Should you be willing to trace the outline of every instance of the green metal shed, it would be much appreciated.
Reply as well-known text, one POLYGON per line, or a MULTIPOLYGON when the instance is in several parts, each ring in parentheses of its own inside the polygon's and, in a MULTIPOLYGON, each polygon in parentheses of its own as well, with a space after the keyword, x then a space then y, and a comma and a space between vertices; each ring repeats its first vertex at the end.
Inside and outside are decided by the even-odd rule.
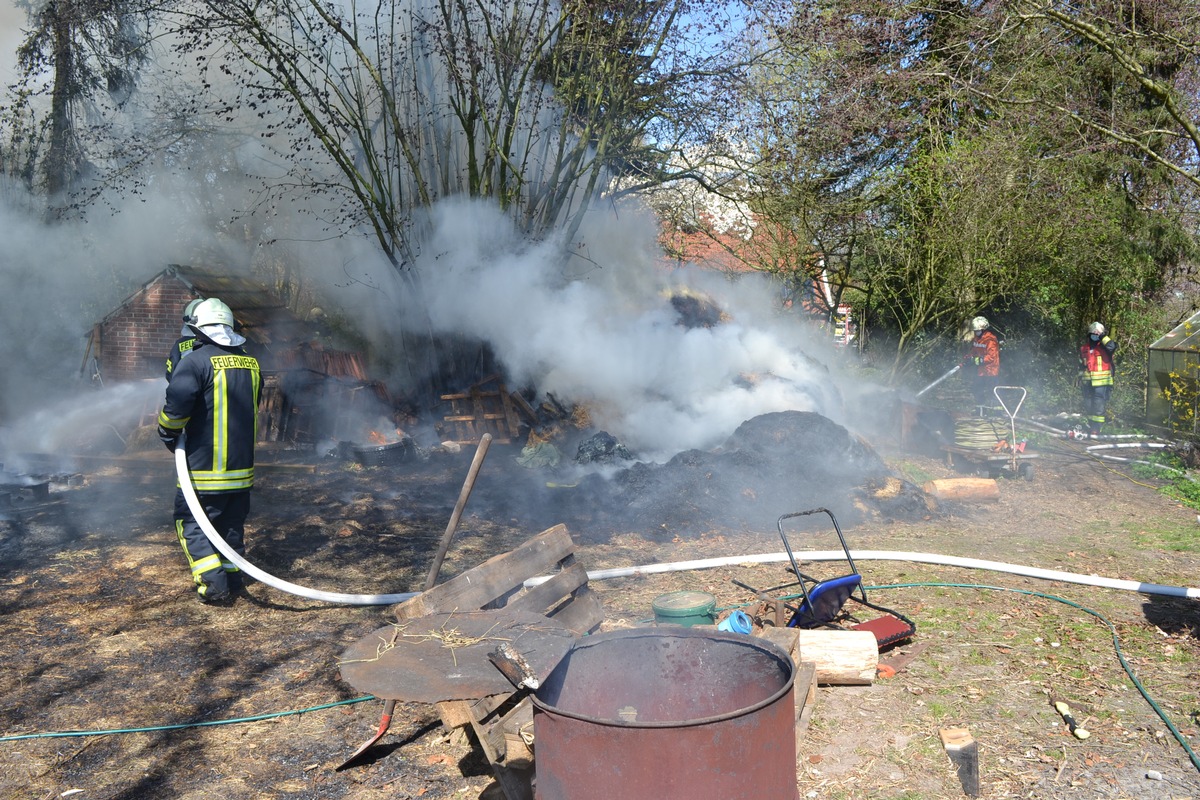
POLYGON ((1197 312, 1149 346, 1147 360, 1146 421, 1148 425, 1159 427, 1171 427, 1173 409, 1163 393, 1171 387, 1171 372, 1186 379, 1194 386, 1200 373, 1200 312, 1197 312))

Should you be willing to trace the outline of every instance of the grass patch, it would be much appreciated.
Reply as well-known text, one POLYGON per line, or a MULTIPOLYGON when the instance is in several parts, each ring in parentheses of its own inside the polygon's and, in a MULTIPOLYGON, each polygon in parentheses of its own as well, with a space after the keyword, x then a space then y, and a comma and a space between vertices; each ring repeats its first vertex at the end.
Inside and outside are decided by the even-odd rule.
POLYGON ((1174 476, 1168 485, 1161 488, 1160 492, 1179 501, 1189 508, 1200 511, 1200 483, 1187 476, 1174 476))
POLYGON ((1141 525, 1123 521, 1121 526, 1122 530, 1132 535, 1138 545, 1152 547, 1173 552, 1200 552, 1200 538, 1197 524, 1190 521, 1147 519, 1141 525))
MULTIPOLYGON (((930 697, 926 701, 926 710, 936 721, 940 722, 950 716, 955 710, 952 705, 939 699, 930 697)), ((953 687, 949 687, 939 691, 957 696, 958 689, 953 687)))
POLYGON ((916 485, 920 486, 936 478, 933 474, 916 464, 905 461, 901 461, 895 466, 896 471, 900 473, 901 477, 916 485))
POLYGON ((1181 460, 1173 454, 1165 451, 1158 451, 1153 453, 1139 454, 1139 459, 1150 463, 1145 464, 1135 463, 1131 465, 1131 472, 1135 477, 1152 479, 1166 482, 1157 491, 1180 502, 1187 507, 1194 510, 1200 510, 1200 482, 1192 477, 1181 460), (1161 465, 1170 469, 1162 469, 1151 464, 1161 465))

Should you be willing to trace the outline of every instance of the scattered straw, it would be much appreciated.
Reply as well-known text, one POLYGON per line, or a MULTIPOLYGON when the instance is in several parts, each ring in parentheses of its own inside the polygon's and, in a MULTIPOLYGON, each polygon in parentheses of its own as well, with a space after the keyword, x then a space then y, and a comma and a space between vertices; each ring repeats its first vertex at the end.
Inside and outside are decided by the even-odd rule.
POLYGON ((403 624, 394 623, 390 638, 381 637, 374 658, 342 660, 338 664, 360 663, 377 661, 386 652, 396 647, 398 640, 407 639, 418 642, 439 641, 443 647, 450 649, 454 665, 457 667, 456 650, 485 642, 500 642, 512 640, 504 637, 490 637, 491 632, 501 623, 495 623, 479 636, 469 636, 464 634, 456 627, 449 627, 453 617, 453 613, 438 629, 422 633, 406 633, 406 629, 411 622, 403 624))

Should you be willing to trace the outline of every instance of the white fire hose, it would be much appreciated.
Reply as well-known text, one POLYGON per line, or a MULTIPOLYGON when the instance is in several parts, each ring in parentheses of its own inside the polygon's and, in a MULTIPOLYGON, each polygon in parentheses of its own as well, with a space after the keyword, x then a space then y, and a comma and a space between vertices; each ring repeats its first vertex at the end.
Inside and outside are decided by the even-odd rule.
POLYGON ((232 548, 214 528, 207 516, 192 484, 182 437, 178 440, 174 454, 178 480, 189 509, 209 541, 220 554, 252 578, 281 591, 314 600, 337 604, 362 606, 377 605, 387 605, 402 602, 416 595, 416 592, 389 594, 350 594, 329 592, 307 588, 275 577, 248 562, 232 548))
MULTIPOLYGON (((1084 575, 993 561, 915 552, 867 550, 851 550, 850 555, 853 560, 883 560, 915 562, 976 569, 984 569, 1049 580, 1131 591, 1147 594, 1200 599, 1200 589, 1156 584, 1084 575)), ((787 552, 726 557, 621 568, 588 571, 588 580, 596 580, 750 564, 779 563, 790 561, 787 552)), ((823 561, 846 560, 846 553, 841 550, 821 551, 793 551, 797 561, 823 561)), ((540 576, 526 581, 524 585, 528 588, 549 580, 551 576, 540 576)))
MULTIPOLYGON (((866 550, 849 553, 854 560, 880 560, 905 561, 975 569, 983 569, 1036 578, 1137 592, 1145 594, 1200 599, 1200 589, 1107 578, 985 560, 916 552, 866 550)), ((227 559, 252 578, 279 590, 314 600, 345 605, 385 605, 402 602, 419 593, 415 592, 370 595, 335 593, 307 588, 276 578, 248 562, 228 545, 208 520, 191 481, 181 437, 174 453, 179 483, 190 511, 213 546, 227 559)), ((761 563, 780 563, 790 561, 787 552, 715 558, 588 571, 588 580, 596 580, 761 563)), ((795 551, 796 560, 815 561, 845 560, 847 553, 840 551, 795 551)), ((549 580, 551 576, 541 576, 524 581, 525 588, 530 588, 549 580)))

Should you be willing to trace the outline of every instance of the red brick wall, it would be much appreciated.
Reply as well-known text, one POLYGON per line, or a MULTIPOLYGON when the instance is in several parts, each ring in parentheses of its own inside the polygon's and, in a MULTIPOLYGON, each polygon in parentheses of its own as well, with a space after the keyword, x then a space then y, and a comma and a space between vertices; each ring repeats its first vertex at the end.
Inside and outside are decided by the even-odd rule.
POLYGON ((166 358, 181 329, 183 309, 197 295, 174 276, 162 276, 129 299, 124 306, 100 326, 101 338, 99 360, 103 379, 108 381, 145 379, 164 376, 166 358))

